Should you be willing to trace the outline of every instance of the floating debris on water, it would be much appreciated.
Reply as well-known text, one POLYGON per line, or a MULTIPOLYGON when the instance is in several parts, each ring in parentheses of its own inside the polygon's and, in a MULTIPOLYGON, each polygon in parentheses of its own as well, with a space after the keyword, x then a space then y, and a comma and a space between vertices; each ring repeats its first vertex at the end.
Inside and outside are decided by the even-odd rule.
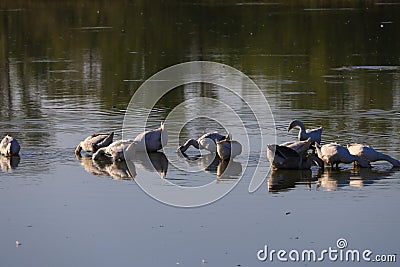
POLYGON ((344 66, 336 68, 332 68, 331 70, 338 71, 353 71, 357 70, 376 71, 395 71, 400 69, 400 66, 393 66, 389 65, 385 66, 373 65, 368 65, 364 66, 344 66))

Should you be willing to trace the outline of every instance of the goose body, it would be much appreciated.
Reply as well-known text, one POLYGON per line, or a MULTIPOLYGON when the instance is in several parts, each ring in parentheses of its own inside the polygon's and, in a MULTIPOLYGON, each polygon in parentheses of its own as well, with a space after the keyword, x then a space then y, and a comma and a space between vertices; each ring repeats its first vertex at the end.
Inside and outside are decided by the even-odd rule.
POLYGON ((9 157, 18 155, 20 150, 20 146, 17 140, 13 137, 9 135, 7 135, 1 140, 0 145, 0 154, 9 157))
POLYGON ((320 157, 326 164, 327 162, 332 168, 335 163, 337 168, 339 163, 349 163, 356 162, 362 167, 371 167, 371 166, 368 161, 367 161, 363 159, 358 156, 350 154, 349 150, 347 148, 340 145, 336 143, 324 144, 326 145, 320 146, 317 142, 316 147, 319 159, 320 157))
POLYGON ((163 148, 167 144, 168 140, 168 135, 167 130, 163 121, 158 129, 146 131, 138 135, 134 140, 137 152, 138 151, 140 151, 155 152, 163 148))
POLYGON ((124 150, 125 151, 132 143, 136 143, 132 140, 120 140, 114 142, 108 146, 107 147, 103 147, 99 149, 92 155, 92 159, 95 160, 99 160, 103 156, 110 158, 111 158, 115 161, 120 161, 125 160, 124 150))
POLYGON ((295 128, 299 128, 298 140, 301 141, 308 140, 306 139, 311 138, 311 144, 317 143, 321 143, 321 139, 323 128, 321 127, 313 129, 306 129, 303 123, 299 120, 293 120, 289 125, 288 129, 288 133, 291 129, 295 128))
POLYGON ((216 153, 217 151, 217 141, 221 141, 227 139, 229 139, 229 135, 222 135, 217 132, 211 132, 203 135, 196 140, 194 139, 190 139, 185 142, 185 144, 179 147, 178 150, 179 151, 183 153, 191 146, 195 147, 197 149, 203 149, 208 151, 212 153, 216 153))
POLYGON ((217 153, 219 157, 223 160, 228 160, 237 156, 241 154, 242 150, 242 146, 241 145, 238 141, 231 140, 225 139, 227 140, 218 141, 216 142, 217 146, 217 153))
POLYGON ((373 162, 382 160, 390 162, 394 167, 400 167, 400 161, 386 154, 376 151, 373 147, 366 145, 354 143, 355 144, 351 144, 347 145, 347 147, 349 151, 352 155, 355 155, 369 162, 373 162))
POLYGON ((324 169, 324 162, 319 158, 316 155, 312 154, 306 156, 302 156, 293 149, 289 147, 280 145, 267 145, 267 157, 270 162, 272 169, 294 169, 298 170, 305 169, 310 169, 314 161, 320 168, 324 169))
POLYGON ((84 141, 80 142, 76 148, 75 149, 75 155, 80 155, 81 151, 83 150, 87 152, 91 152, 94 153, 100 148, 106 147, 110 145, 113 142, 114 132, 109 133, 111 134, 93 134, 87 137, 84 141))
POLYGON ((307 152, 310 149, 311 141, 313 139, 309 138, 307 140, 301 141, 294 141, 286 142, 280 145, 281 146, 285 146, 290 148, 297 152, 300 156, 306 156, 307 152))

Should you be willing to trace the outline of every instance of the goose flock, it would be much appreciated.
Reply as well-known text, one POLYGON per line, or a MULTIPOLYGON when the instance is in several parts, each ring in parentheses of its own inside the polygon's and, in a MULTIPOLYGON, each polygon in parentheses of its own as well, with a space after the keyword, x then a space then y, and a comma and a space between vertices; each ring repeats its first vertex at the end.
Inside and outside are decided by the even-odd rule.
POLYGON ((323 169, 325 164, 329 165, 332 168, 337 167, 341 163, 352 163, 364 168, 371 168, 371 162, 383 160, 391 163, 395 167, 400 167, 400 161, 387 155, 377 151, 369 145, 359 144, 356 143, 347 145, 346 147, 336 143, 330 143, 321 145, 323 127, 312 129, 306 129, 303 123, 297 119, 289 123, 288 132, 294 128, 299 128, 298 141, 287 142, 280 145, 267 145, 267 156, 273 169, 310 169, 313 164, 323 169), (310 149, 313 152, 309 153, 310 149))
MULTIPOLYGON (((309 169, 314 165, 322 169, 328 164, 331 168, 337 167, 341 163, 353 163, 358 166, 365 168, 371 167, 371 162, 383 160, 389 162, 395 167, 400 167, 400 161, 388 155, 377 151, 372 147, 368 145, 354 143, 346 146, 342 146, 336 143, 321 144, 323 127, 312 129, 306 129, 303 123, 298 120, 294 120, 289 123, 288 132, 294 128, 299 128, 298 140, 286 142, 279 145, 275 144, 267 145, 267 158, 272 169, 295 169, 300 170, 309 169)), ((168 141, 168 133, 164 122, 161 122, 160 128, 143 132, 137 136, 132 140, 122 140, 114 141, 114 133, 92 134, 79 143, 75 149, 75 155, 80 159, 82 150, 91 154, 92 161, 98 161, 103 159, 107 159, 116 162, 125 161, 125 156, 132 157, 138 152, 142 152, 149 153, 156 152, 165 147, 168 141)), ((230 133, 223 135, 217 132, 210 132, 204 134, 197 139, 189 139, 181 146, 176 151, 184 156, 187 149, 192 146, 197 149, 207 150, 213 154, 216 154, 221 161, 227 161, 241 154, 242 152, 242 146, 238 141, 232 140, 232 136, 230 133)), ((0 146, 0 154, 10 158, 18 156, 20 151, 20 146, 17 140, 10 135, 6 135, 1 141, 0 146)))

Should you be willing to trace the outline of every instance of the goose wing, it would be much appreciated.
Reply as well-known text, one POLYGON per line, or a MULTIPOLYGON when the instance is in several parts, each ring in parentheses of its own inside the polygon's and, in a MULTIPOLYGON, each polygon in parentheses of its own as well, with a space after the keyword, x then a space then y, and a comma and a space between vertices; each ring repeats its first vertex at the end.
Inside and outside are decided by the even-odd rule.
POLYGON ((162 130, 163 129, 159 128, 158 129, 147 131, 140 134, 133 140, 138 143, 138 149, 141 145, 143 150, 152 151, 156 151, 162 148, 161 138, 162 130))
POLYGON ((290 148, 296 152, 300 155, 301 155, 305 154, 310 147, 311 143, 311 138, 306 139, 308 140, 303 141, 287 142, 280 145, 281 146, 287 147, 290 148))
POLYGON ((274 155, 286 159, 288 158, 299 157, 299 155, 296 151, 291 148, 286 146, 276 145, 269 145, 266 147, 272 152, 276 154, 274 155))

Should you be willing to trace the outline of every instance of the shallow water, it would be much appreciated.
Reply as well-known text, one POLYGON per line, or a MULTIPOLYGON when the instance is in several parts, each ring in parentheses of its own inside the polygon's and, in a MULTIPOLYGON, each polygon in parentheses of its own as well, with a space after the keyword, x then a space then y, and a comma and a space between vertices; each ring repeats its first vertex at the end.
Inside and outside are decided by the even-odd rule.
MULTIPOLYGON (((261 141, 253 113, 243 101, 226 89, 215 85, 191 83, 179 87, 164 96, 151 111, 147 125, 149 129, 158 127, 162 119, 168 122, 169 144, 162 153, 153 154, 150 158, 156 170, 152 169, 146 157, 136 157, 134 172, 116 164, 94 164, 88 157, 76 158, 73 151, 78 143, 91 133, 115 131, 115 139, 122 138, 124 116, 131 98, 145 80, 164 68, 187 61, 201 60, 216 61, 236 68, 250 77, 265 95, 275 120, 260 126, 269 133, 265 141, 278 143, 295 139, 298 131, 286 132, 291 119, 301 119, 308 128, 323 126, 323 144, 334 141, 342 144, 361 142, 400 159, 400 97, 399 6, 394 3, 367 1, 361 6, 333 2, 326 6, 307 4, 229 2, 175 3, 154 5, 147 2, 94 3, 85 1, 58 3, 42 1, 34 3, 4 1, 0 6, 1 25, 0 46, 1 134, 9 133, 18 139, 22 147, 19 159, 8 160, 2 156, 0 163, 0 266, 108 266, 157 265, 176 266, 235 266, 280 265, 278 260, 262 262, 257 260, 257 251, 268 245, 269 249, 314 249, 318 251, 336 246, 338 238, 346 238, 349 249, 372 250, 374 254, 398 254, 400 245, 398 203, 400 199, 400 172, 384 162, 373 163, 373 169, 354 169, 351 164, 342 164, 340 170, 280 171, 269 173, 264 148, 260 159, 250 150, 248 138, 257 145, 261 141), (172 185, 198 187, 213 183, 221 187, 237 186, 228 194, 214 203, 198 208, 178 208, 160 203, 144 193, 134 180, 155 177, 155 173, 166 173, 165 181, 155 185, 167 191, 172 185), (247 148, 229 168, 218 162, 203 170, 213 158, 190 149, 188 160, 176 154, 175 149, 187 139, 215 129, 224 133, 228 131, 247 148), (251 177, 242 174, 255 168, 258 163, 264 172, 257 179, 267 178, 255 193, 248 193, 251 177), (230 113, 217 102, 202 103, 194 100, 200 97, 229 103, 234 113, 230 113), (200 111, 216 119, 203 117, 188 120, 200 111), (184 101, 186 108, 171 115, 174 109, 184 101), (243 131, 236 115, 244 122, 243 131)), ((254 91, 240 88, 240 92, 251 99, 258 99, 254 91)), ((140 133, 143 129, 133 123, 127 128, 134 133, 140 133)), ((159 90, 148 90, 147 97, 158 96, 159 90)), ((136 109, 133 114, 144 116, 148 110, 136 109)), ((313 265, 330 265, 336 262, 326 260, 313 265)))

